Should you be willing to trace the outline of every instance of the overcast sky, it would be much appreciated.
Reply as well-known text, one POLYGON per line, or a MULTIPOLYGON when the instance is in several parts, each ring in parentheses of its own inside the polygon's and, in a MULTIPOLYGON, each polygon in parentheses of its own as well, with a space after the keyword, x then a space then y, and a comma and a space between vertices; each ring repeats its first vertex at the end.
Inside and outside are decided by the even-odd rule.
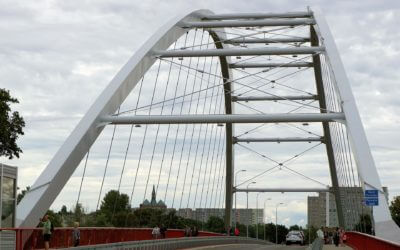
MULTIPOLYGON (((11 160, 2 157, 1 162, 19 167, 19 187, 23 188, 32 184, 97 97, 124 64, 155 31, 168 20, 181 13, 199 9, 210 9, 216 13, 304 11, 307 6, 318 7, 323 11, 333 34, 349 77, 379 174, 383 185, 389 188, 390 198, 400 194, 399 170, 400 156, 399 108, 400 104, 399 72, 400 34, 397 27, 400 22, 400 1, 361 1, 250 1, 173 1, 103 1, 12 1, 0 0, 0 87, 9 89, 12 95, 20 100, 20 104, 14 106, 26 120, 25 135, 18 141, 24 152, 19 159, 11 160)), ((272 197, 271 205, 284 201, 280 223, 305 225, 306 221, 306 195, 279 195, 262 195, 261 204, 266 197, 272 197)), ((76 186, 83 171, 79 167, 73 180, 52 206, 57 209, 64 203, 71 207, 76 200, 76 186)), ((274 220, 274 208, 267 208, 267 221, 274 220)), ((245 207, 246 200, 244 195, 238 195, 238 206, 245 207)), ((250 207, 256 207, 255 194, 250 199, 250 207)), ((101 174, 95 168, 92 175, 99 178, 101 174)), ((96 190, 95 185, 88 184, 87 190, 96 190)), ((86 208, 92 209, 91 205, 83 203, 86 208)))

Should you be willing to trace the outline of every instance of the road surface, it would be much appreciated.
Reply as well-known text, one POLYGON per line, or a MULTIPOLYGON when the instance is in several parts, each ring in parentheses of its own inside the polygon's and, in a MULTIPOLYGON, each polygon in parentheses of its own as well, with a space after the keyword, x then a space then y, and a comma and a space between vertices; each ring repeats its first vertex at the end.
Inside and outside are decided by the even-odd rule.
POLYGON ((282 245, 267 245, 247 244, 231 244, 229 245, 209 246, 204 247, 192 248, 190 249, 193 250, 306 250, 309 246, 289 245, 290 246, 282 245))

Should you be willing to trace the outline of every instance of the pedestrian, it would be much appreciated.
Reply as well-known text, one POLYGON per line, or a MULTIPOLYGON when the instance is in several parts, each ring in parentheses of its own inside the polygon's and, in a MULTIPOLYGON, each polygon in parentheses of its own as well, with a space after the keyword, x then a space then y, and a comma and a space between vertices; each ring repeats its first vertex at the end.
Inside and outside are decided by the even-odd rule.
POLYGON ((72 238, 74 247, 77 247, 79 245, 80 241, 80 231, 78 227, 79 227, 79 222, 74 222, 74 228, 72 234, 72 238))
POLYGON ((234 235, 234 231, 232 227, 230 227, 229 232, 229 236, 233 236, 234 235))
POLYGON ((336 247, 340 246, 339 245, 340 237, 339 227, 338 229, 338 226, 334 232, 333 237, 333 241, 336 247))
POLYGON ((162 238, 166 238, 166 234, 167 228, 163 223, 160 228, 161 239, 162 238))
POLYGON ((344 245, 344 231, 341 227, 339 230, 339 244, 342 248, 344 245))
POLYGON ((153 239, 158 239, 160 234, 160 229, 157 224, 153 229, 152 231, 152 235, 153 239))
POLYGON ((323 227, 322 227, 318 229, 317 232, 317 237, 321 239, 324 239, 324 236, 323 227))
POLYGON ((235 236, 239 236, 240 233, 238 228, 236 226, 234 233, 235 236))
POLYGON ((186 226, 184 231, 185 237, 190 237, 191 235, 191 230, 189 226, 186 226))
POLYGON ((328 228, 324 228, 324 240, 325 244, 329 244, 329 235, 327 229, 328 228))
POLYGON ((43 217, 42 221, 43 229, 42 227, 43 238, 45 250, 47 250, 49 249, 52 232, 54 227, 53 227, 48 215, 47 214, 43 217))
POLYGON ((195 226, 194 225, 192 232, 192 236, 197 237, 199 232, 198 231, 197 227, 195 226))

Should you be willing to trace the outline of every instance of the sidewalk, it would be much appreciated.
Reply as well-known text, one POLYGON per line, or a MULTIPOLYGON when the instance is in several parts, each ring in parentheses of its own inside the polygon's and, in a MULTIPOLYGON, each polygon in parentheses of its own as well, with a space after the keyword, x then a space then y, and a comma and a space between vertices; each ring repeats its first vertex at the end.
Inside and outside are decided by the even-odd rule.
POLYGON ((353 249, 348 246, 347 245, 343 247, 337 247, 334 245, 324 245, 323 248, 323 250, 351 250, 353 249))

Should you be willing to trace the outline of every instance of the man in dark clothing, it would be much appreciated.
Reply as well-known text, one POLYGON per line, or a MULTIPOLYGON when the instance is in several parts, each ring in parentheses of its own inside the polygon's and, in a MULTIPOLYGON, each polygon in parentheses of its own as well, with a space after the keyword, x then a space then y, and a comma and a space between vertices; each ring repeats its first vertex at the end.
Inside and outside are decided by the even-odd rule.
POLYGON ((167 228, 165 225, 162 225, 160 229, 161 238, 166 238, 166 234, 167 228))
POLYGON ((340 235, 339 228, 337 227, 333 235, 333 241, 336 247, 340 246, 339 245, 340 235))

